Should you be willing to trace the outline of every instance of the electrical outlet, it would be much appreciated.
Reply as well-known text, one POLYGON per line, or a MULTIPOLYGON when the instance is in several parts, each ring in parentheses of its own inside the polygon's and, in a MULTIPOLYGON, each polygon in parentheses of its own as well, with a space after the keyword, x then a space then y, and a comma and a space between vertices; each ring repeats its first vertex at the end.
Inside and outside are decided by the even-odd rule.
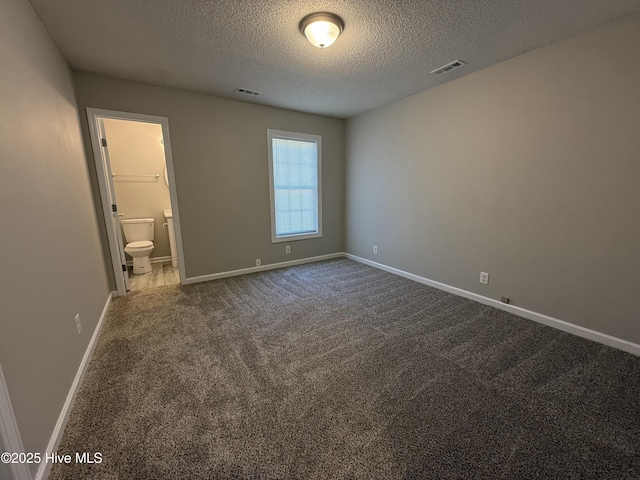
POLYGON ((256 260, 256 266, 261 266, 261 259, 259 258, 257 259, 256 260))
POLYGON ((288 244, 286 247, 285 245, 285 252, 286 254, 290 254, 291 252, 291 248, 288 244))
POLYGON ((376 254, 377 256, 378 252, 378 246, 375 246, 374 244, 373 249, 373 254, 376 254))
POLYGON ((489 282, 489 273, 487 272, 481 272, 480 274, 480 278, 479 282, 483 284, 488 284, 489 282))
POLYGON ((79 312, 77 315, 76 313, 75 320, 78 334, 80 334, 82 330, 82 326, 80 317, 79 312))

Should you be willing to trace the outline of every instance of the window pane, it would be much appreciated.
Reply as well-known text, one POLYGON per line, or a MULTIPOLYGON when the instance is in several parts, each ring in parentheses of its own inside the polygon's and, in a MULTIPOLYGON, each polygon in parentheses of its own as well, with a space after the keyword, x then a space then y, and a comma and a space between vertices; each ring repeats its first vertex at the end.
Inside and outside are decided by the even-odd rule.
POLYGON ((272 142, 273 156, 273 172, 276 236, 314 233, 318 231, 318 183, 317 146, 315 141, 309 141, 273 138, 272 142))

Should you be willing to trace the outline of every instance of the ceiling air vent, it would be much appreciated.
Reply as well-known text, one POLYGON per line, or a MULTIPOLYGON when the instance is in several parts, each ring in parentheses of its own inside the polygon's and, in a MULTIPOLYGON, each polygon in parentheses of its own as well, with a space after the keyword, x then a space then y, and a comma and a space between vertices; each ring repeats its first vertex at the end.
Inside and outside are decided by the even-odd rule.
POLYGON ((261 94, 261 92, 259 92, 252 90, 238 87, 238 88, 235 89, 235 92, 241 94, 249 96, 257 96, 261 94))
POLYGON ((439 75, 443 74, 466 65, 466 62, 465 62, 461 60, 456 60, 454 61, 449 63, 430 72, 430 73, 434 74, 439 75))

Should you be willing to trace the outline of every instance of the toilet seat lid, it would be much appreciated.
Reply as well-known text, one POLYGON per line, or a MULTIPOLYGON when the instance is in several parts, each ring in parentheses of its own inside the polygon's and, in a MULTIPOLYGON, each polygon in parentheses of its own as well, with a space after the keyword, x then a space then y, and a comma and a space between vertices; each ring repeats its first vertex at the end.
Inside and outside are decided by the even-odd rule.
POLYGON ((126 247, 129 248, 144 248, 151 247, 153 246, 153 242, 149 241, 135 241, 137 242, 132 242, 127 244, 126 247))

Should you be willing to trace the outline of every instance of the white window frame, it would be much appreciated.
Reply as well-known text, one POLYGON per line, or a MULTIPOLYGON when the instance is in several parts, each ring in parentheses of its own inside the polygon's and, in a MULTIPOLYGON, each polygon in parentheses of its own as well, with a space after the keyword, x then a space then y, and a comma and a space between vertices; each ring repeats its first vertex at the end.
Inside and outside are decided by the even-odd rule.
POLYGON ((272 243, 277 243, 316 238, 322 237, 322 136, 316 135, 268 129, 267 132, 270 197, 271 221, 271 229, 272 243), (317 151, 317 175, 318 227, 316 232, 301 234, 281 235, 277 237, 276 230, 275 199, 274 184, 273 153, 273 138, 298 141, 315 142, 317 151))

